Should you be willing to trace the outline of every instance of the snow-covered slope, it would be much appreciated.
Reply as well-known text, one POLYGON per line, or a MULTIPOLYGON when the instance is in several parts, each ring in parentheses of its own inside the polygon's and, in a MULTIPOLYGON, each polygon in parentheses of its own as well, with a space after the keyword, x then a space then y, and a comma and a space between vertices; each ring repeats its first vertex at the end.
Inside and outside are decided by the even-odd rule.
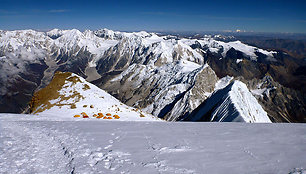
POLYGON ((96 114, 101 113, 106 117, 110 117, 105 114, 109 113, 112 119, 118 120, 129 121, 139 120, 143 121, 152 120, 160 120, 149 114, 145 113, 140 110, 127 106, 116 99, 101 89, 87 82, 83 78, 72 73, 66 72, 56 72, 56 73, 49 85, 34 94, 34 96, 30 104, 31 108, 30 109, 33 114, 42 115, 49 115, 50 117, 63 118, 72 118, 76 115, 80 115, 82 119, 81 113, 84 112, 88 115, 90 119, 97 119, 92 115, 96 114), (112 116, 117 115, 121 118, 117 119, 112 116))
POLYGON ((263 109, 254 96, 250 92, 245 84, 241 82, 236 80, 224 88, 220 89, 215 92, 189 116, 185 120, 196 121, 206 121, 229 122, 248 122, 252 123, 263 122, 267 122, 267 123, 271 122, 267 114, 263 109))
POLYGON ((128 173, 137 173, 141 174, 148 173, 173 174, 171 173, 185 174, 189 173, 196 174, 226 174, 230 173, 239 174, 305 174, 306 170, 306 135, 306 124, 255 124, 233 123, 187 123, 177 122, 173 123, 161 122, 79 121, 45 121, 39 117, 35 117, 27 115, 9 114, 0 114, 0 173, 36 173, 40 174, 51 173, 61 174, 82 173, 105 173, 109 174, 128 173))
POLYGON ((93 31, 87 30, 82 33, 78 30, 75 29, 71 30, 60 30, 58 33, 59 37, 52 42, 51 48, 54 50, 58 49, 57 50, 57 54, 69 54, 67 55, 73 54, 77 55, 79 51, 83 50, 84 51, 88 51, 92 54, 97 55, 101 55, 105 52, 104 51, 113 46, 117 44, 118 42, 117 40, 107 39, 101 38, 96 36, 93 31))
MULTIPOLYGON (((215 73, 210 67, 210 66, 206 64, 197 71, 194 72, 194 74, 190 74, 186 79, 190 79, 187 81, 185 90, 181 93, 176 93, 178 94, 174 97, 173 102, 167 105, 164 110, 166 113, 164 117, 167 121, 174 121, 179 120, 183 118, 189 114, 195 109, 211 95, 211 94, 214 90, 215 83, 217 82, 218 78, 215 73)), ((158 102, 162 100, 157 100, 158 102)))

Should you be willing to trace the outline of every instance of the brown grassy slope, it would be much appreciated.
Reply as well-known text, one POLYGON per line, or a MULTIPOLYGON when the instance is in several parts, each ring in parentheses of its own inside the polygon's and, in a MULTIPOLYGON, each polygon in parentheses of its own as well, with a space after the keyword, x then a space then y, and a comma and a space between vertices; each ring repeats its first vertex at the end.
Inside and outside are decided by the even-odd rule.
MULTIPOLYGON (((71 98, 75 98, 78 100, 83 97, 76 91, 74 91, 72 95, 68 96, 61 95, 59 92, 63 87, 66 82, 71 82, 74 84, 78 82, 81 82, 79 78, 75 76, 70 76, 73 74, 69 72, 56 72, 51 82, 44 88, 40 90, 35 93, 34 94, 31 101, 30 102, 30 113, 37 113, 45 111, 43 110, 49 109, 54 106, 58 106, 69 105, 71 106, 71 109, 75 108, 75 104, 73 103, 67 103, 61 104, 61 102, 67 100, 71 98), (51 100, 57 99, 60 98, 59 102, 57 102, 53 104, 50 103, 50 99, 51 100)), ((85 88, 89 88, 86 85, 85 88)))

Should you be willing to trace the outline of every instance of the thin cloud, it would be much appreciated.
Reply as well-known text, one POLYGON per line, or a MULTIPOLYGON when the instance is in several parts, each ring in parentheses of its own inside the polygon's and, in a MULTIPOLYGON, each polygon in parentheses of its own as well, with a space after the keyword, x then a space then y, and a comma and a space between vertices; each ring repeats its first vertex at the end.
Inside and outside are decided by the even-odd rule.
POLYGON ((140 14, 151 15, 176 15, 173 13, 159 12, 143 12, 140 14))
POLYGON ((43 11, 45 10, 35 9, 29 9, 22 11, 16 12, 18 11, 13 11, 2 9, 0 9, 0 17, 21 17, 33 15, 38 15, 43 14, 54 13, 52 14, 59 13, 65 13, 70 11, 72 10, 64 9, 54 9, 43 11))
POLYGON ((194 18, 195 17, 208 19, 212 19, 227 20, 251 20, 256 21, 265 20, 264 18, 260 18, 244 17, 233 17, 219 16, 203 15, 187 14, 172 13, 164 12, 143 12, 140 14, 148 15, 165 16, 183 17, 190 17, 194 18))
POLYGON ((54 9, 47 11, 50 13, 63 13, 68 12, 71 10, 63 9, 54 9))
POLYGON ((295 20, 298 22, 302 23, 306 23, 306 20, 295 20))
POLYGON ((16 11, 12 11, 1 9, 0 10, 0 14, 6 15, 17 14, 17 12, 16 11))

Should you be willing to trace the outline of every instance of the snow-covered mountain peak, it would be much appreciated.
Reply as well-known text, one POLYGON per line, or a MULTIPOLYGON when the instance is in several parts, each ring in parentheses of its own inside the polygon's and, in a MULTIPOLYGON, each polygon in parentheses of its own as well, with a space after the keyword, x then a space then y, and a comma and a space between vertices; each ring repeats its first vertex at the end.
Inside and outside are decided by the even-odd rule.
POLYGON ((63 34, 59 39, 62 41, 70 41, 79 40, 81 38, 85 38, 85 35, 84 37, 83 33, 76 29, 71 29, 73 30, 66 30, 62 32, 63 34))
POLYGON ((79 32, 81 31, 74 29, 72 30, 67 30, 62 32, 63 34, 59 37, 54 40, 53 44, 53 48, 61 50, 62 53, 69 53, 67 54, 73 53, 77 54, 81 49, 88 51, 92 54, 97 54, 101 55, 104 51, 110 47, 115 45, 118 41, 114 40, 106 39, 96 36, 93 31, 87 30, 83 32, 79 32))
MULTIPOLYGON (((31 113, 42 115, 58 115, 59 118, 72 118, 76 115, 80 115, 84 112, 90 117, 88 118, 97 119, 92 115, 96 114, 101 113, 109 119, 122 120, 134 120, 138 121, 153 120, 159 120, 151 115, 134 108, 128 106, 122 103, 103 90, 88 82, 83 78, 75 74, 67 72, 56 72, 56 73, 49 85, 34 94, 30 104, 31 108, 31 113), (115 119, 115 115, 119 116, 119 119, 115 119)), ((105 117, 101 117, 102 120, 105 117)))
POLYGON ((46 32, 46 35, 53 39, 56 39, 60 37, 66 33, 67 32, 69 32, 73 30, 77 30, 75 29, 69 30, 65 30, 54 28, 56 29, 49 30, 51 31, 46 32))
POLYGON ((95 35, 93 31, 89 30, 85 30, 83 33, 85 37, 94 37, 95 35))
POLYGON ((221 41, 214 40, 213 38, 202 38, 204 39, 196 40, 196 41, 200 43, 202 47, 207 48, 210 52, 217 53, 222 53, 220 54, 224 57, 226 57, 228 51, 232 49, 234 49, 241 52, 250 59, 254 61, 257 61, 258 53, 260 53, 267 56, 266 57, 267 61, 277 61, 272 57, 278 52, 273 51, 269 51, 261 49, 245 44, 240 41, 225 42, 221 41))
MULTIPOLYGON (((256 99, 250 92, 247 87, 243 82, 236 80, 231 85, 231 91, 229 91, 229 96, 230 96, 233 103, 238 112, 242 114, 241 115, 242 119, 246 122, 271 122, 266 113, 256 99)), ((226 118, 222 118, 220 119, 224 119, 226 118)))
POLYGON ((49 36, 49 37, 62 35, 63 30, 61 30, 56 28, 54 29, 53 29, 45 33, 49 36))
POLYGON ((267 114, 263 109, 256 99, 251 93, 243 82, 236 80, 225 87, 225 88, 217 90, 189 116, 186 120, 199 121, 207 121, 230 122, 248 122, 252 123, 261 122, 271 122, 267 114))
POLYGON ((112 39, 110 40, 116 39, 120 39, 124 36, 120 33, 122 32, 115 32, 115 31, 104 28, 105 29, 102 29, 94 31, 94 34, 99 37, 101 37, 105 39, 112 39))
POLYGON ((141 37, 144 38, 152 36, 151 34, 145 31, 142 31, 138 32, 133 32, 133 34, 141 37))
POLYGON ((144 48, 152 47, 151 52, 161 55, 163 57, 168 59, 174 55, 186 58, 188 60, 203 63, 203 56, 199 54, 199 50, 190 47, 193 45, 199 44, 201 48, 201 52, 205 52, 209 51, 216 54, 221 54, 222 58, 226 56, 229 50, 234 49, 243 53, 247 57, 252 60, 257 60, 258 54, 266 55, 268 61, 276 61, 273 55, 277 52, 263 50, 258 48, 247 45, 239 41, 229 42, 217 41, 212 38, 192 39, 170 39, 164 36, 159 36, 153 33, 149 33, 145 31, 135 32, 121 32, 104 29, 94 31, 88 30, 82 32, 76 29, 66 30, 54 29, 45 33, 32 30, 2 31, 0 45, 9 45, 8 42, 17 50, 17 47, 26 43, 31 39, 35 42, 40 44, 42 47, 51 48, 51 50, 62 50, 61 53, 76 53, 83 48, 94 54, 102 55, 104 51, 120 42, 124 45, 129 45, 127 46, 122 46, 132 51, 143 47, 144 48))
POLYGON ((46 36, 43 32, 39 32, 32 30, 16 30, 14 31, 5 31, 1 33, 0 38, 0 48, 1 48, 3 52, 12 52, 20 47, 30 48, 31 47, 41 48, 44 49, 51 41, 51 39, 46 36))

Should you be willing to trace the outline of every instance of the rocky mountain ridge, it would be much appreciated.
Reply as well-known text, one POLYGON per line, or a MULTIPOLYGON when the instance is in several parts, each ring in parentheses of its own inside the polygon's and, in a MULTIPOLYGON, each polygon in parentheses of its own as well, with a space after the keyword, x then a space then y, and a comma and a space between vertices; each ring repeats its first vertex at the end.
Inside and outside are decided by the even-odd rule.
POLYGON ((158 121, 159 119, 138 109, 127 106, 116 99, 103 90, 88 82, 83 78, 75 74, 68 72, 56 72, 50 83, 44 88, 34 93, 33 97, 30 103, 29 113, 41 116, 49 115, 58 119, 77 119, 83 115, 83 118, 94 119, 108 119, 126 121, 158 121))
MULTIPOLYGON (((54 30, 45 33, 31 30, 11 31, 2 31, 0 35, 0 61, 2 80, 0 105, 2 112, 19 112, 24 109, 35 90, 45 87, 50 81, 55 71, 66 71, 78 74, 111 94, 128 105, 140 108, 158 117, 173 121, 178 120, 187 115, 200 105, 215 89, 215 85, 219 79, 228 75, 236 77, 242 76, 246 81, 263 78, 270 71, 274 79, 278 80, 285 76, 277 74, 280 68, 285 68, 281 58, 285 53, 273 51, 268 51, 244 44, 240 41, 230 42, 217 41, 212 38, 190 39, 180 39, 167 36, 159 36, 153 33, 141 32, 128 33, 124 32, 117 32, 106 29, 94 31, 87 30, 83 32, 76 30, 54 30), (25 86, 25 89, 15 89, 19 85, 25 86), (11 109, 7 109, 7 105, 12 105, 11 109), (17 74, 19 79, 13 78, 17 74)), ((278 111, 274 113, 267 111, 270 117, 275 117, 277 121, 303 121, 303 117, 295 117, 291 107, 285 117, 290 117, 290 119, 280 119, 285 116, 278 111)), ((305 97, 294 95, 297 99, 288 102, 302 101, 301 106, 305 108, 305 97)), ((295 90, 287 88, 290 92, 295 90)), ((263 100, 262 105, 267 102, 263 100)))

